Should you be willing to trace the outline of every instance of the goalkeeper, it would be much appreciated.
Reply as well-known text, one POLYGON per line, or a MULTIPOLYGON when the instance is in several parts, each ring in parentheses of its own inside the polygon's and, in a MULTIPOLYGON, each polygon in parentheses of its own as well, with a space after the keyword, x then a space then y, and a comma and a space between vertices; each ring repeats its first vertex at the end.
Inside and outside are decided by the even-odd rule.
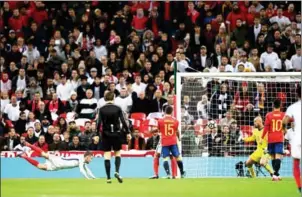
POLYGON ((252 142, 256 141, 257 145, 257 149, 253 152, 245 163, 245 164, 249 171, 252 178, 256 177, 255 170, 254 172, 253 164, 257 163, 264 167, 270 174, 272 177, 274 172, 272 168, 268 163, 268 162, 270 158, 269 154, 267 152, 267 139, 263 139, 262 143, 260 143, 263 130, 264 127, 262 118, 258 115, 254 120, 254 128, 252 136, 243 139, 245 143, 246 142, 252 142))

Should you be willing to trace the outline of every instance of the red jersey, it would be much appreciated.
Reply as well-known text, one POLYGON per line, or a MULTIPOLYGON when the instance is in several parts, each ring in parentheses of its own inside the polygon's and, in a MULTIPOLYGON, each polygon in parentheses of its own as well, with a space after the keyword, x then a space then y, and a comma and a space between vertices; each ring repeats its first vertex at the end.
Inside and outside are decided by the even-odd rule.
POLYGON ((283 142, 284 140, 284 136, 282 126, 282 122, 283 118, 285 115, 285 113, 280 111, 273 111, 266 114, 265 125, 264 130, 262 136, 262 140, 268 133, 268 143, 274 143, 283 142))
POLYGON ((161 133, 161 145, 164 146, 176 145, 177 143, 177 134, 179 122, 175 118, 171 117, 165 117, 162 119, 158 120, 158 126, 159 130, 161 133))

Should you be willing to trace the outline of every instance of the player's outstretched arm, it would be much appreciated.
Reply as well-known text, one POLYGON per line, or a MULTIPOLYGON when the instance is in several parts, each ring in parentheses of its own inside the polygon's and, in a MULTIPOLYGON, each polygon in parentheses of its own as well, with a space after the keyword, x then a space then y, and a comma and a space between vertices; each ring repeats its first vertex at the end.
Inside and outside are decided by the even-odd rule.
POLYGON ((91 179, 93 178, 89 176, 85 168, 85 164, 80 164, 82 165, 79 165, 80 172, 83 174, 86 179, 91 179))
POLYGON ((91 177, 92 179, 96 179, 96 178, 86 164, 84 165, 84 169, 90 178, 91 177))
POLYGON ((252 136, 244 138, 243 139, 244 142, 251 142, 256 141, 256 137, 254 133, 253 132, 252 136))

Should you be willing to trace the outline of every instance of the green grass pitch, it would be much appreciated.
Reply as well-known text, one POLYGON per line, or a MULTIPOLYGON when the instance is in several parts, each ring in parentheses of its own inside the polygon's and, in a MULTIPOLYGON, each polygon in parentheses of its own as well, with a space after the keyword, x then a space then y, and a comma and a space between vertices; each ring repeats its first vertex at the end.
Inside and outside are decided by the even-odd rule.
POLYGON ((273 182, 267 178, 254 179, 242 178, 233 178, 229 179, 225 178, 213 178, 209 179, 205 178, 199 179, 181 179, 172 180, 160 179, 156 180, 140 179, 124 179, 124 183, 120 184, 114 179, 112 184, 107 184, 104 179, 91 180, 81 179, 1 179, 1 197, 187 197, 185 196, 192 197, 296 197, 300 196, 295 186, 294 180, 288 178, 278 182, 273 182))

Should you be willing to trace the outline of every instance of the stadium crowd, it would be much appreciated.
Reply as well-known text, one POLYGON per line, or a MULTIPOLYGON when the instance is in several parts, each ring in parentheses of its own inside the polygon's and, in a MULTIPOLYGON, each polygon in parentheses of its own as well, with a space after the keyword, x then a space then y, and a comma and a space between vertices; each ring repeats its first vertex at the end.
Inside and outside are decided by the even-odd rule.
POLYGON ((162 112, 166 105, 174 105, 173 97, 175 89, 174 70, 183 71, 256 71, 284 71, 301 70, 301 34, 300 2, 283 4, 279 2, 201 2, 146 1, 142 2, 48 2, 32 1, 19 2, 10 1, 2 3, 0 10, 0 65, 1 77, 0 150, 14 150, 24 140, 36 145, 46 150, 101 150, 101 140, 96 123, 97 109, 105 105, 104 94, 110 91, 116 94, 115 104, 121 106, 129 120, 129 124, 133 123, 133 138, 129 143, 129 149, 155 149, 158 138, 157 133, 146 141, 140 134, 140 130, 136 127, 131 114, 141 113, 147 116, 153 113, 162 112))

